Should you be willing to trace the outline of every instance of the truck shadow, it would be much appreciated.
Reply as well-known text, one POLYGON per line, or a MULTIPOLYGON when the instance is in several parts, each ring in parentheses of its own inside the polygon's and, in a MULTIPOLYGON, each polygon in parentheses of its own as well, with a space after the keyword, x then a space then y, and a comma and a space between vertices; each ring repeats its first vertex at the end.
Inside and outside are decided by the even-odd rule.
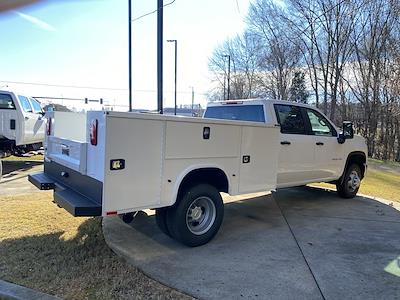
POLYGON ((2 162, 3 166, 3 170, 2 174, 4 179, 10 179, 18 175, 22 172, 26 172, 30 170, 34 167, 43 164, 43 161, 38 161, 8 160, 3 160, 2 162))
MULTIPOLYGON (((251 235, 255 233, 287 227, 283 217, 292 223, 302 222, 312 224, 313 220, 317 224, 323 218, 333 219, 362 220, 376 222, 400 222, 400 212, 391 206, 370 198, 359 196, 352 199, 343 199, 338 196, 335 191, 305 186, 307 187, 290 188, 284 189, 262 196, 250 197, 225 204, 225 212, 223 224, 215 240, 210 243, 225 242, 238 236, 251 235)), ((153 215, 143 212, 139 212, 134 220, 129 224, 124 224, 118 217, 111 221, 113 228, 125 227, 124 233, 128 232, 131 239, 137 241, 143 241, 143 246, 149 254, 158 250, 153 251, 152 247, 168 248, 174 250, 187 248, 161 233, 157 226, 153 215)), ((120 234, 113 231, 112 236, 120 234)))

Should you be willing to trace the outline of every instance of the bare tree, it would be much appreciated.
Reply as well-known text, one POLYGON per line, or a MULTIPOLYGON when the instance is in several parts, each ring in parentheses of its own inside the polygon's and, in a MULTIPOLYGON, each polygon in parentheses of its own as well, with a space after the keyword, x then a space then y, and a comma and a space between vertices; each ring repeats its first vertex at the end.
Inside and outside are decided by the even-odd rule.
POLYGON ((287 34, 290 30, 282 20, 283 8, 278 5, 272 0, 258 0, 250 5, 249 14, 247 20, 250 29, 253 34, 259 38, 259 42, 262 46, 261 50, 258 54, 259 58, 259 67, 263 74, 260 81, 260 88, 264 90, 264 93, 276 99, 280 99, 287 100, 289 95, 289 91, 291 80, 293 76, 294 69, 299 63, 301 57, 301 53, 298 48, 297 44, 292 41, 294 37, 288 38, 287 34))
POLYGON ((231 99, 244 99, 254 97, 258 95, 256 87, 258 80, 258 55, 260 48, 257 37, 249 32, 245 32, 242 36, 238 36, 231 40, 227 41, 215 50, 209 62, 209 67, 214 73, 215 90, 217 94, 221 95, 220 99, 228 87, 227 86, 228 76, 230 76, 231 99), (228 75, 228 59, 231 60, 231 71, 228 75))

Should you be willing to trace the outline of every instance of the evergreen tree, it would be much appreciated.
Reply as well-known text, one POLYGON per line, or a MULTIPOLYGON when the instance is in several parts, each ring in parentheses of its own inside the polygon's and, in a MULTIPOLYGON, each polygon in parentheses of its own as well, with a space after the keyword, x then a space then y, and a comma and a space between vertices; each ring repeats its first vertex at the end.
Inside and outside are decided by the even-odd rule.
POLYGON ((296 102, 307 103, 308 98, 309 94, 306 88, 305 78, 305 74, 303 72, 299 71, 295 71, 289 92, 289 100, 292 101, 296 102))

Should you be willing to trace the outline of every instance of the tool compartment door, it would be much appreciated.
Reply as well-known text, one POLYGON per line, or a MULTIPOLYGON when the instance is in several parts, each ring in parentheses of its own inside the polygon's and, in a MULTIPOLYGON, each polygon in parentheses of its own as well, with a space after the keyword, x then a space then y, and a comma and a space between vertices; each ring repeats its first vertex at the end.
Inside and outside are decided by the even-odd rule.
POLYGON ((248 193, 260 191, 274 190, 276 188, 277 180, 277 175, 279 148, 278 144, 279 134, 279 128, 275 127, 262 127, 242 126, 242 132, 241 153, 240 170, 239 193, 248 193))
POLYGON ((143 118, 137 118, 114 115, 107 115, 106 122, 106 150, 104 166, 103 203, 103 216, 108 213, 117 211, 118 213, 141 210, 142 209, 156 206, 160 203, 161 189, 161 180, 163 164, 164 131, 165 121, 143 118))

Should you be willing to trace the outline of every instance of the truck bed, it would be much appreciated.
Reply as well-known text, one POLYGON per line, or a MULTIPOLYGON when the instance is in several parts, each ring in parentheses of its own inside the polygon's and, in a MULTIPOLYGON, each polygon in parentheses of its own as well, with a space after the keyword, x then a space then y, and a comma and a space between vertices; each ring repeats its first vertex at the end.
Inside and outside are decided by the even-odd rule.
MULTIPOLYGON (((79 131, 80 139, 51 135, 46 138, 45 175, 46 179, 41 175, 30 176, 30 181, 41 188, 46 181, 51 181, 55 188, 54 200, 74 215, 100 214, 104 215, 125 213, 144 209, 170 206, 175 203, 181 182, 191 171, 199 169, 219 169, 225 174, 229 184, 229 194, 233 195, 275 189, 278 152, 278 140, 279 130, 275 124, 195 118, 145 114, 101 111, 88 113, 83 126, 80 120, 79 131), (90 136, 91 126, 95 121, 96 127, 96 145, 92 143, 90 136)), ((53 116, 54 128, 59 126, 57 116, 53 116)))

